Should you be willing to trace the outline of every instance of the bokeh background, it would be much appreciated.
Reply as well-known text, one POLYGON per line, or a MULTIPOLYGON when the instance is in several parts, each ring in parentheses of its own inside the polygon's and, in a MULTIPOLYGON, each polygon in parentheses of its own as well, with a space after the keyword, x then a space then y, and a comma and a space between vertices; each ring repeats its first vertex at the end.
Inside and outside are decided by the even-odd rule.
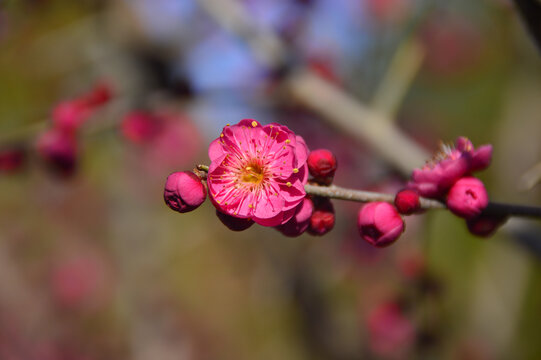
POLYGON ((512 219, 488 240, 470 235, 463 221, 442 210, 408 218, 406 231, 393 247, 374 249, 359 237, 355 221, 360 204, 335 201, 336 227, 325 236, 288 238, 273 229, 255 226, 241 233, 231 232, 218 220, 209 201, 192 213, 176 214, 163 204, 163 185, 169 173, 208 163, 207 147, 224 125, 248 118, 285 124, 304 138, 311 149, 328 148, 336 154, 339 164, 335 184, 392 193, 404 186, 405 176, 368 143, 352 136, 290 94, 283 86, 291 68, 304 68, 377 113, 386 114, 396 128, 432 153, 440 140, 448 142, 463 134, 477 145, 491 143, 494 147, 493 165, 481 175, 493 200, 536 205, 541 202, 538 185, 541 150, 541 58, 511 3, 504 0, 239 0, 246 22, 278 36, 288 54, 279 69, 261 61, 246 40, 227 30, 196 0, 4 0, 0 2, 0 144, 3 149, 24 149, 20 159, 0 171, 0 360, 211 359, 539 359, 541 355, 541 247, 539 225, 533 221, 512 219), (85 95, 99 82, 111 88, 112 98, 92 114, 77 137, 77 166, 70 176, 50 170, 38 153, 35 140, 51 126, 51 113, 58 103, 85 95), (120 124, 135 110, 161 125, 140 131, 144 140, 128 136, 120 124))

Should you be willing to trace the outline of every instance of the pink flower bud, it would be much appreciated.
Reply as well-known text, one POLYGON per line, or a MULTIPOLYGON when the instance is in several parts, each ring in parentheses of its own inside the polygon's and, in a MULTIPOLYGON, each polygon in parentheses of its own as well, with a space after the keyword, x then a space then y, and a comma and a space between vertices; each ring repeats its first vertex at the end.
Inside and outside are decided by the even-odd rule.
POLYGON ((395 208, 391 204, 384 202, 372 202, 363 206, 359 212, 358 219, 358 226, 359 232, 362 238, 371 244, 377 247, 385 247, 397 240, 404 230, 404 223, 401 217, 395 208))
POLYGON ((314 210, 310 219, 309 226, 307 230, 312 235, 320 236, 325 234, 332 230, 335 223, 335 219, 334 208, 330 200, 326 198, 321 198, 317 197, 313 199, 314 210))
POLYGON ((470 219, 479 215, 488 204, 488 196, 483 183, 479 179, 472 177, 465 177, 458 180, 451 188, 447 196, 447 206, 451 212, 460 217, 470 219))
POLYGON ((163 120, 160 118, 148 113, 141 111, 133 111, 133 112, 126 114, 121 124, 121 132, 124 137, 130 141, 137 144, 147 143, 154 139, 160 133, 163 128, 163 120))
POLYGON ((164 192, 164 199, 166 204, 173 210, 182 213, 193 211, 205 201, 206 197, 206 189, 200 178, 193 173, 188 171, 176 172, 169 175, 166 181, 164 192))
POLYGON ((326 185, 331 185, 337 166, 336 158, 332 152, 326 149, 319 149, 313 151, 309 154, 307 162, 310 174, 314 177, 316 181, 326 185))
POLYGON ((243 231, 247 229, 253 225, 254 221, 250 219, 246 218, 240 218, 229 215, 222 212, 216 209, 216 214, 220 221, 228 228, 233 231, 243 231))
POLYGON ((91 109, 80 100, 69 100, 61 102, 55 106, 52 112, 52 119, 54 127, 66 132, 76 132, 91 114, 91 109))
POLYGON ((507 221, 508 217, 503 215, 489 215, 481 214, 481 215, 467 220, 466 222, 469 230, 472 234, 483 237, 488 237, 492 235, 497 229, 507 221))
POLYGON ((419 195, 415 190, 406 189, 398 192, 395 198, 394 203, 399 213, 409 215, 419 211, 420 209, 420 204, 419 195))
POLYGON ((313 203, 310 198, 306 197, 301 204, 298 205, 296 209, 295 214, 289 221, 282 225, 275 227, 283 234, 290 237, 294 237, 299 236, 307 230, 310 223, 310 219, 312 215, 314 208, 313 203))
POLYGON ((41 134, 37 140, 37 149, 38 153, 48 166, 54 171, 56 171, 60 174, 66 176, 72 175, 75 171, 77 158, 77 143, 75 137, 68 133, 56 129, 52 129, 41 134))

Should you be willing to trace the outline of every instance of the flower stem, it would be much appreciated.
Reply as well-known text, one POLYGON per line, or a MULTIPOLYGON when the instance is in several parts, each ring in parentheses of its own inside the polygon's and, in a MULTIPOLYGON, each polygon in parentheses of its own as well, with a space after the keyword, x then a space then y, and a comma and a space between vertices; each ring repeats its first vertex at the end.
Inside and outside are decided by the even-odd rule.
MULTIPOLYGON (((311 184, 305 184, 305 190, 307 194, 330 198, 360 202, 370 202, 377 201, 393 203, 394 201, 395 195, 382 193, 358 190, 343 188, 335 185, 327 186, 323 186, 311 184)), ((426 209, 441 209, 446 208, 444 204, 436 200, 420 198, 421 208, 426 209)))

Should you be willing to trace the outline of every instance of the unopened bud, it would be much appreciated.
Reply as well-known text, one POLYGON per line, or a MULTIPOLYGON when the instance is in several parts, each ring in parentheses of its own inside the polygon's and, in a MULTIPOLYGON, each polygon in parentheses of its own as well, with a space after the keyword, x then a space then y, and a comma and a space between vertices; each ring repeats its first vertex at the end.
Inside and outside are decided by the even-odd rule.
POLYGON ((306 197, 297 207, 295 214, 289 221, 282 225, 275 227, 286 236, 293 237, 299 236, 307 230, 310 224, 310 219, 312 215, 314 208, 313 203, 310 198, 306 197))
POLYGON ((483 237, 488 237, 492 235, 495 231, 507 221, 508 217, 504 215, 486 215, 482 214, 478 216, 467 220, 467 226, 470 232, 475 235, 483 237))
POLYGON ((326 149, 319 149, 311 152, 308 157, 307 162, 310 174, 313 176, 316 181, 320 183, 325 185, 329 185, 332 183, 337 166, 337 162, 336 158, 332 152, 326 149))
POLYGON ((377 247, 385 247, 391 244, 397 240, 404 230, 404 224, 403 220, 395 208, 391 204, 384 202, 372 202, 363 206, 360 211, 358 217, 358 227, 361 237, 369 243, 377 247))
POLYGON ((458 180, 451 188, 447 196, 447 206, 451 212, 460 217, 467 219, 473 218, 479 215, 488 205, 488 196, 485 187, 481 180, 473 177, 465 177, 458 180))
POLYGON ((200 178, 193 173, 188 171, 176 172, 169 175, 166 181, 164 192, 164 199, 166 204, 173 210, 182 213, 193 211, 205 201, 206 197, 206 189, 200 178))
POLYGON ((420 205, 419 194, 414 190, 406 189, 398 192, 395 198, 394 203, 399 213, 403 214, 408 215, 418 212, 420 209, 420 205))
POLYGON ((335 217, 334 208, 331 202, 328 198, 319 198, 313 198, 314 209, 309 224, 308 231, 311 235, 315 235, 320 236, 325 234, 332 230, 334 226, 335 222, 335 217))

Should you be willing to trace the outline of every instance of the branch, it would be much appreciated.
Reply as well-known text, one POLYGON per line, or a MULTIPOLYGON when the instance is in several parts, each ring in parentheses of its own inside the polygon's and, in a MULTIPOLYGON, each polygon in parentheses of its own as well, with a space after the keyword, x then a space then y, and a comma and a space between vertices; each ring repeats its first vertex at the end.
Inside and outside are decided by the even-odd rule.
MULTIPOLYGON (((312 184, 305 184, 305 190, 307 194, 324 197, 335 199, 345 200, 359 202, 372 202, 376 201, 393 203, 394 201, 395 195, 382 193, 351 189, 340 187, 335 185, 327 186, 323 186, 312 184)), ((445 205, 439 201, 425 198, 420 198, 421 208, 424 209, 444 209, 445 205)))
MULTIPOLYGON (((364 203, 377 201, 393 203, 396 195, 390 194, 359 190, 345 188, 334 185, 328 186, 323 186, 309 183, 304 186, 306 194, 334 199, 351 201, 364 203)), ((489 215, 510 216, 537 218, 541 219, 541 207, 515 204, 510 204, 494 202, 490 202, 483 214, 489 215)), ((435 209, 446 209, 445 204, 437 200, 420 197, 421 208, 426 210, 435 209)), ((198 165, 194 170, 202 179, 206 179, 209 168, 207 165, 198 165)))
POLYGON ((373 99, 372 106, 386 116, 390 120, 395 117, 405 95, 410 87, 422 64, 424 56, 424 50, 420 43, 412 37, 408 37, 405 41, 402 42, 396 51, 386 72, 377 89, 373 99))
POLYGON ((523 21, 524 22, 539 50, 541 50, 541 3, 537 0, 514 0, 515 4, 518 9, 523 21))

